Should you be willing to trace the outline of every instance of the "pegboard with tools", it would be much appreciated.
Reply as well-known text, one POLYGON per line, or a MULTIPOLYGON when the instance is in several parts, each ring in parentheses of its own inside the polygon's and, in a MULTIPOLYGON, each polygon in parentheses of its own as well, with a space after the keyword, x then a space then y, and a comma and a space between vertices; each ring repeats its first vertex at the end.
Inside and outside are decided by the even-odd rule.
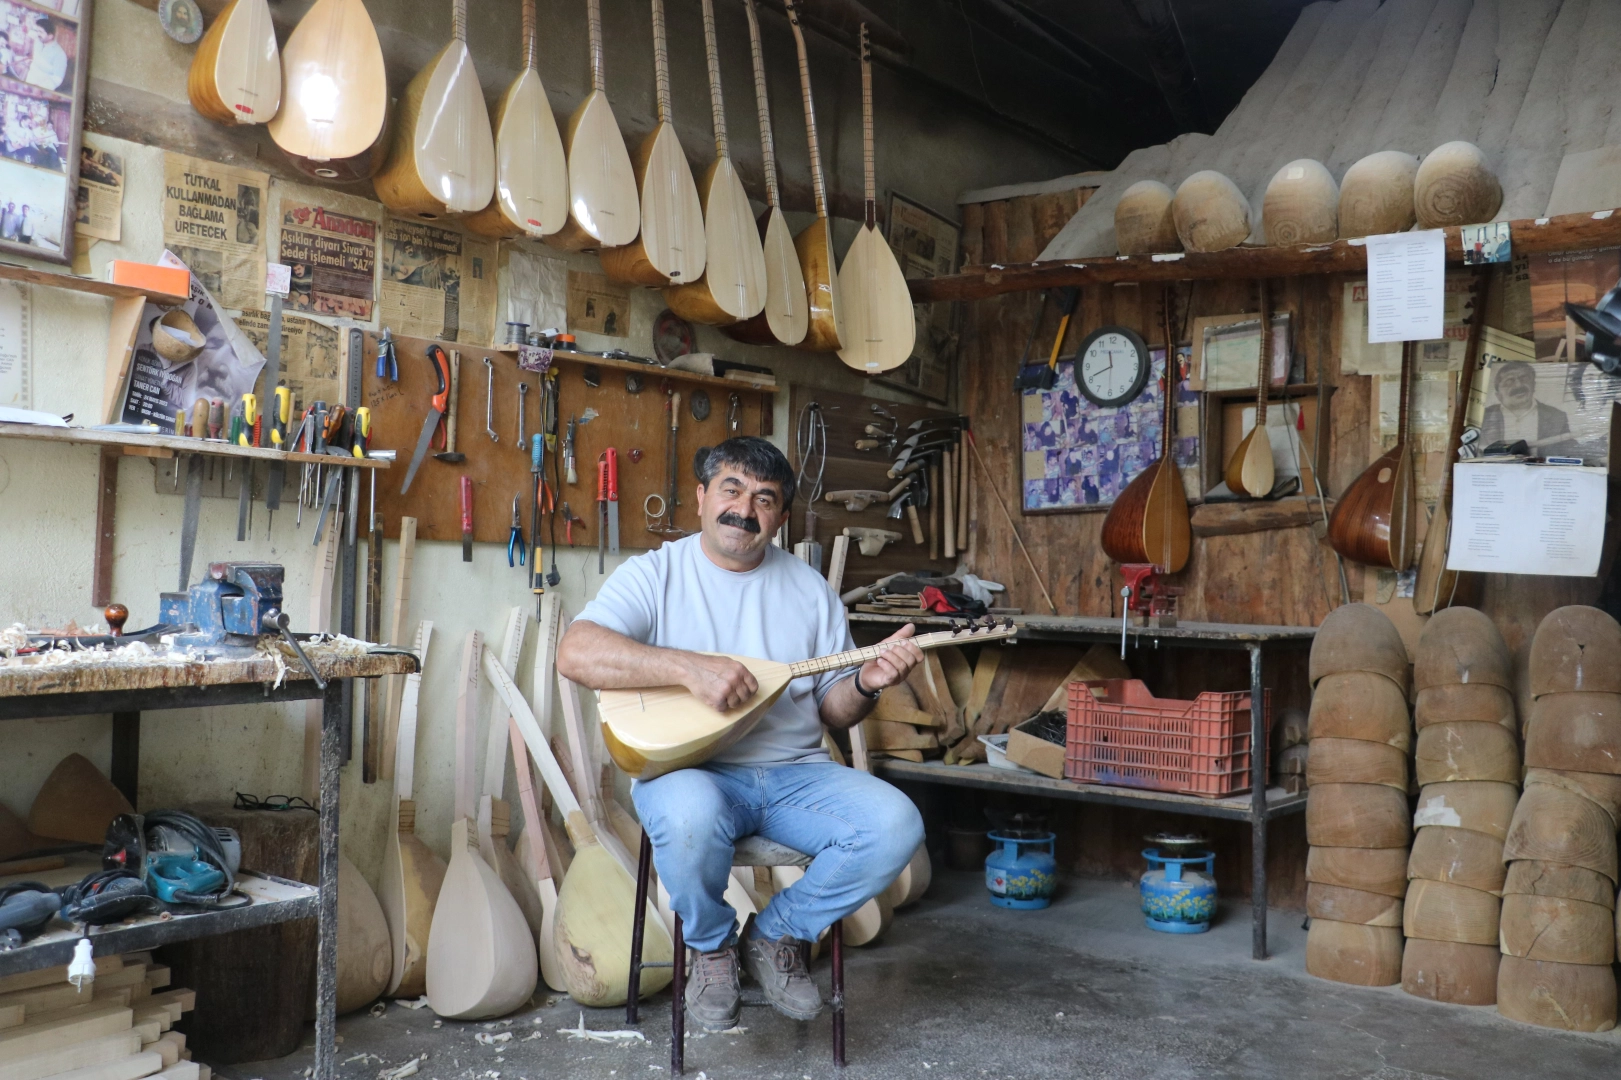
MULTIPOLYGON (((373 448, 397 450, 396 465, 379 479, 377 498, 386 536, 397 539, 401 515, 417 517, 420 540, 461 541, 460 480, 465 474, 473 483, 473 541, 506 544, 511 529, 513 497, 519 496, 519 525, 530 544, 534 484, 528 440, 542 431, 542 379, 556 375, 556 446, 547 446, 544 473, 559 546, 567 545, 563 502, 577 520, 572 531, 575 547, 594 548, 597 542, 598 459, 610 446, 617 450, 621 549, 653 548, 676 533, 650 531, 648 511, 669 500, 670 405, 681 395, 676 416, 674 530, 696 531, 694 454, 734 434, 770 434, 773 389, 624 361, 557 352, 547 376, 519 369, 514 353, 438 341, 454 366, 455 395, 453 451, 435 440, 405 495, 401 489, 437 384, 427 338, 392 337, 399 379, 377 376, 376 359, 380 334, 366 333, 362 399, 373 411, 373 448), (575 420, 576 482, 569 483, 560 465, 571 418, 575 420), (523 405, 524 449, 518 446, 520 400, 523 405), (443 453, 461 454, 461 461, 441 460, 443 453)), ((653 527, 666 530, 672 525, 666 514, 650 519, 653 527)), ((549 545, 552 521, 543 517, 541 539, 549 545)))
MULTIPOLYGON (((791 541, 806 539, 806 509, 815 511, 814 537, 824 548, 822 572, 826 573, 833 540, 846 527, 879 529, 901 534, 901 541, 886 543, 877 556, 863 555, 852 540, 842 583, 846 590, 895 572, 925 570, 946 574, 956 568, 958 558, 945 555, 942 519, 945 501, 933 468, 926 468, 912 492, 925 542, 916 544, 903 500, 889 495, 903 480, 887 475, 907 440, 917 433, 910 425, 948 420, 956 414, 934 407, 905 404, 795 385, 791 388, 789 415, 790 461, 803 480, 789 523, 791 541), (809 406, 814 403, 824 429, 815 433, 809 406), (851 493, 840 501, 828 501, 829 493, 851 493), (811 502, 819 474, 821 495, 811 502), (894 506, 901 505, 900 518, 888 516, 894 506), (825 465, 820 461, 825 435, 825 465)), ((955 512, 958 490, 954 484, 952 503, 955 512)))

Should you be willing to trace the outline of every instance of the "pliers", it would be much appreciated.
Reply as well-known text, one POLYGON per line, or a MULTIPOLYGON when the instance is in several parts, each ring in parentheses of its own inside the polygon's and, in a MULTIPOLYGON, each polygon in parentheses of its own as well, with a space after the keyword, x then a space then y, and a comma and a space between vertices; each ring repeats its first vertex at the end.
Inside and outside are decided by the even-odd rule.
POLYGON ((527 548, 521 529, 520 518, 520 496, 515 494, 512 505, 511 526, 507 551, 509 567, 514 567, 526 564, 527 548))

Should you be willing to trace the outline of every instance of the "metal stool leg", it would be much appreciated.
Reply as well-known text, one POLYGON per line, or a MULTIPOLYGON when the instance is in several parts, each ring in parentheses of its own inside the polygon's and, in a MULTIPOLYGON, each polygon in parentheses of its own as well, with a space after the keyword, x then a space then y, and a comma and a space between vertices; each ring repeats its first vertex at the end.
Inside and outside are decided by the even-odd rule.
POLYGON ((832 974, 832 995, 831 1002, 834 1064, 839 1068, 845 1067, 845 1010, 842 920, 834 923, 831 930, 832 974))
POLYGON ((639 1021, 639 994, 641 974, 646 912, 652 851, 649 838, 644 830, 641 840, 636 883, 636 897, 633 921, 626 1013, 627 1024, 634 1025, 639 1021))
POLYGON ((677 912, 674 917, 673 945, 674 949, 672 1016, 671 1073, 675 1076, 683 1075, 684 1067, 684 994, 686 978, 684 933, 681 917, 677 912))

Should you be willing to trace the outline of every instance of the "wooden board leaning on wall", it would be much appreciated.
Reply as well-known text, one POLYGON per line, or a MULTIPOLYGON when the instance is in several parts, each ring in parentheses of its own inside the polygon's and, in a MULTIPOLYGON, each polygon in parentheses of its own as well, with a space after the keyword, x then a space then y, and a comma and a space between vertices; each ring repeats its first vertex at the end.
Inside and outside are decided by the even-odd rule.
MULTIPOLYGON (((373 410, 374 449, 394 449, 399 455, 395 468, 378 480, 377 501, 386 537, 397 540, 401 515, 416 516, 420 540, 460 541, 459 477, 465 473, 474 479, 474 540, 502 544, 508 540, 513 495, 520 495, 520 523, 528 540, 533 486, 530 451, 516 448, 519 381, 527 382, 525 436, 534 436, 540 425, 540 375, 518 369, 515 355, 466 344, 439 342, 446 352, 460 352, 456 448, 467 460, 453 466, 433 459, 440 446, 431 447, 406 495, 399 492, 437 383, 427 357, 428 339, 395 337, 400 381, 381 380, 374 375, 378 334, 366 333, 361 400, 373 410), (494 443, 486 433, 486 356, 494 362, 494 443)), ((649 494, 665 494, 668 427, 664 383, 682 395, 677 448, 677 527, 697 531, 693 453, 726 439, 730 394, 738 395, 739 434, 771 434, 773 394, 755 387, 705 376, 571 354, 553 354, 560 402, 556 453, 560 456, 569 418, 597 414, 577 428, 576 449, 578 482, 557 488, 550 447, 545 470, 560 515, 563 501, 586 526, 574 528, 575 547, 596 547, 596 462, 609 445, 619 450, 620 547, 634 550, 658 546, 662 539, 646 531, 642 504, 649 494), (692 419, 692 392, 701 389, 710 397, 710 413, 704 421, 692 419), (641 376, 641 392, 627 392, 626 374, 641 376), (600 385, 588 387, 584 374, 592 366, 600 373, 600 385), (632 449, 642 450, 641 462, 631 460, 632 449)), ((555 528, 559 545, 567 543, 561 516, 555 528)), ((550 540, 549 522, 542 520, 542 538, 550 540)))
MULTIPOLYGON (((899 482, 886 476, 894 455, 883 450, 859 451, 853 446, 868 424, 889 424, 870 408, 875 404, 897 417, 900 440, 905 441, 908 425, 920 419, 955 415, 951 411, 924 405, 913 405, 795 385, 790 388, 787 439, 791 463, 797 471, 801 467, 794 436, 801 411, 812 400, 820 404, 827 429, 827 459, 821 485, 823 493, 848 490, 890 490, 899 482)), ((889 505, 875 502, 859 512, 848 511, 843 503, 822 501, 814 506, 818 519, 815 538, 824 548, 824 573, 834 537, 847 527, 881 528, 902 534, 903 540, 886 545, 878 557, 862 556, 852 540, 843 580, 843 590, 869 584, 882 576, 902 571, 930 570, 946 575, 955 568, 957 558, 929 560, 928 531, 935 505, 919 510, 925 529, 925 545, 914 545, 905 516, 898 521, 887 516, 889 505)), ((804 540, 808 490, 796 498, 789 525, 791 542, 804 540)))

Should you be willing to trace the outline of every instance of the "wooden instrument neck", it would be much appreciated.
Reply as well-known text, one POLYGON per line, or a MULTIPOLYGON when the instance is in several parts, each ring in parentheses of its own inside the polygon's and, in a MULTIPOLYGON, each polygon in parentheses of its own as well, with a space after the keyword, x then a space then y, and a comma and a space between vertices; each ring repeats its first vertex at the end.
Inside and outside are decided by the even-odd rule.
POLYGON ((453 16, 452 36, 454 40, 466 44, 466 0, 453 0, 452 8, 453 16))
POLYGON ((670 88, 663 0, 651 0, 652 24, 653 30, 657 113, 660 122, 666 124, 671 123, 670 88))
POLYGON ((1397 439, 1399 445, 1407 444, 1409 433, 1409 420, 1413 354, 1415 347, 1412 341, 1403 342, 1400 375, 1398 430, 1397 439))
POLYGON ((715 137, 716 158, 728 158, 728 141, 725 121, 717 43, 712 0, 703 0, 702 6, 706 54, 715 137))
MULTIPOLYGON (((792 679, 862 665, 877 658, 896 643, 888 642, 876 645, 805 660, 789 665, 792 679)), ((919 649, 927 650, 953 644, 967 644, 997 640, 1011 637, 1017 632, 1015 627, 994 627, 964 632, 959 630, 938 632, 910 639, 919 649)))
POLYGON ((819 144, 817 135, 806 44, 800 24, 798 7, 795 0, 785 0, 785 4, 796 43, 800 75, 802 99, 806 122, 808 147, 815 209, 819 218, 826 219, 828 215, 827 207, 825 181, 820 160, 819 144))
POLYGON ((753 0, 745 0, 744 4, 751 41, 751 54, 758 111, 764 173, 768 205, 774 209, 780 206, 777 171, 761 40, 757 14, 753 0))
POLYGON ((605 80, 600 9, 599 0, 588 0, 588 27, 592 86, 594 92, 605 93, 605 80))
POLYGON ((1451 487, 1452 468, 1459 459, 1462 437, 1478 364, 1480 343, 1483 332, 1489 278, 1485 269, 1480 267, 1475 274, 1472 295, 1473 308, 1463 368, 1460 374, 1458 392, 1450 427, 1445 470, 1443 474, 1440 495, 1444 507, 1451 487))
POLYGON ((1265 429, 1271 373, 1271 313, 1267 283, 1263 278, 1259 283, 1260 333, 1259 356, 1257 383, 1256 428, 1265 429))
POLYGON ((864 195, 866 202, 866 224, 870 228, 875 226, 875 209, 876 193, 871 54, 867 24, 863 23, 861 27, 861 60, 863 112, 864 195))
POLYGON ((538 69, 538 53, 536 35, 536 21, 535 0, 523 0, 522 9, 522 29, 524 41, 524 65, 526 69, 538 69))
POLYGON ((1169 466, 1172 462, 1173 440, 1177 391, 1180 373, 1178 367, 1176 352, 1176 344, 1171 314, 1171 295, 1168 287, 1162 290, 1163 331, 1165 344, 1164 383, 1165 399, 1161 459, 1169 466))

